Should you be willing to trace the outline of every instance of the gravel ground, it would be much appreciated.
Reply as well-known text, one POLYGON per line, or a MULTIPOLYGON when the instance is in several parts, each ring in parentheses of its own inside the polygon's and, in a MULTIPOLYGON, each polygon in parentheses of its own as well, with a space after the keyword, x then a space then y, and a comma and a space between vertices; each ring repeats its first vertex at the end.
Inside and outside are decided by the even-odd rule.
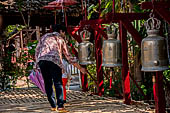
MULTIPOLYGON (((70 113, 118 113, 154 113, 153 110, 149 112, 149 106, 146 104, 138 103, 134 102, 133 105, 125 105, 122 100, 114 99, 116 98, 111 98, 101 97, 94 95, 93 96, 83 92, 79 91, 68 91, 67 96, 67 104, 65 105, 66 109, 68 109, 70 113)), ((33 89, 18 89, 14 91, 0 92, 0 113, 55 113, 50 111, 50 107, 46 97, 44 94, 42 94, 40 90, 36 88, 31 88, 33 89)))

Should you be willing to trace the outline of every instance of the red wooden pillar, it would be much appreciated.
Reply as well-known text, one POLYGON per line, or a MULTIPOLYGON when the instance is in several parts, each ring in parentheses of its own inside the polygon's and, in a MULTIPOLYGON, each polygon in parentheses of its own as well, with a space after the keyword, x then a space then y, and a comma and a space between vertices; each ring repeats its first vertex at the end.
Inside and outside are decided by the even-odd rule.
POLYGON ((155 102, 155 105, 156 113, 165 113, 165 105, 166 107, 165 100, 165 93, 163 87, 163 73, 161 72, 156 72, 156 80, 153 87, 154 89, 153 90, 155 102))
MULTIPOLYGON (((88 91, 88 87, 87 76, 86 74, 82 74, 81 72, 81 80, 82 88, 83 92, 84 92, 88 91)), ((85 66, 81 66, 85 68, 87 67, 85 66)))
POLYGON ((102 47, 101 42, 102 44, 101 39, 101 37, 99 32, 96 33, 95 31, 95 45, 96 59, 96 65, 97 79, 97 83, 98 87, 97 85, 98 93, 98 95, 101 96, 104 94, 104 90, 103 81, 104 77, 103 79, 103 75, 102 60, 102 49, 101 51, 102 47))
POLYGON ((131 103, 130 88, 130 81, 128 69, 128 56, 127 52, 128 54, 127 41, 127 31, 124 27, 122 21, 120 21, 119 30, 121 43, 122 49, 122 65, 123 63, 122 70, 122 74, 121 72, 122 76, 122 80, 123 92, 124 102, 125 104, 129 104, 131 103))

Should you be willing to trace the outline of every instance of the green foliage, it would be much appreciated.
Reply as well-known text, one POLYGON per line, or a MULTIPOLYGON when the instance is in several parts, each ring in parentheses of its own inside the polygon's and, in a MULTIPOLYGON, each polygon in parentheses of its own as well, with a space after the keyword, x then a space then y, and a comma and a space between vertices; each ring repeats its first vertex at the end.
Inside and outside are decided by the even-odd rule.
MULTIPOLYGON (((96 69, 96 64, 90 64, 92 65, 88 65, 87 68, 88 71, 95 80, 97 80, 96 69)), ((88 75, 88 85, 89 89, 91 92, 95 92, 96 85, 92 78, 91 79, 90 75, 88 75)))
MULTIPOLYGON (((114 68, 113 78, 112 79, 112 83, 113 87, 112 88, 108 88, 110 87, 110 82, 105 76, 104 79, 104 95, 113 97, 114 96, 119 96, 118 91, 121 95, 122 93, 122 84, 121 73, 120 68, 114 68), (117 88, 118 92, 116 90, 117 88)), ((111 77, 107 75, 109 75, 110 69, 108 68, 104 68, 104 69, 106 76, 108 76, 109 78, 111 77)))
MULTIPOLYGON (((163 73, 163 74, 168 81, 170 82, 170 68, 169 70, 165 70, 163 73)), ((170 66, 169 65, 169 67, 170 67, 170 66)))
MULTIPOLYGON (((134 83, 131 83, 131 93, 132 99, 137 100, 143 100, 144 98, 144 97, 134 83)), ((141 85, 141 88, 146 96, 147 93, 147 87, 146 89, 145 85, 138 84, 140 87, 141 85)))
POLYGON ((6 27, 6 31, 7 35, 6 33, 7 37, 9 37, 19 31, 23 29, 24 28, 26 27, 22 25, 10 25, 6 27))
POLYGON ((35 54, 35 50, 38 43, 37 39, 36 41, 32 42, 30 42, 27 44, 28 50, 29 55, 34 55, 35 54))
MULTIPOLYGON (((22 50, 20 53, 20 57, 13 56, 13 54, 16 54, 16 51, 11 52, 7 52, 7 55, 3 58, 3 62, 4 61, 2 70, 0 70, 0 81, 2 84, 0 87, 2 88, 0 89, 7 90, 5 89, 15 88, 16 83, 19 78, 26 77, 26 79, 29 75, 30 71, 31 70, 33 69, 33 65, 28 65, 28 61, 31 60, 35 60, 33 59, 34 57, 35 49, 38 42, 39 41, 35 41, 33 42, 29 42, 27 46, 28 47, 28 51, 26 51, 22 50), (11 62, 12 57, 13 58, 16 59, 16 62, 11 62)), ((28 80, 27 78, 27 82, 28 84, 28 80)))

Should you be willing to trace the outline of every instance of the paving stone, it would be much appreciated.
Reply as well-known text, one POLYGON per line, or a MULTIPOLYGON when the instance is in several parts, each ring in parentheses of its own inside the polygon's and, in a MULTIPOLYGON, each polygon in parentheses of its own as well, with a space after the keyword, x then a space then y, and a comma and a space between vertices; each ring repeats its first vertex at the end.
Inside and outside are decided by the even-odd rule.
MULTIPOLYGON (((100 97, 95 95, 91 95, 88 93, 86 93, 78 91, 68 91, 67 94, 67 104, 65 105, 66 109, 68 109, 70 113, 126 113, 146 113, 146 111, 148 108, 148 106, 146 105, 140 104, 142 105, 134 105, 130 106, 123 104, 123 102, 122 100, 118 100, 114 98, 100 97)), ((43 94, 42 94, 40 90, 36 88, 31 88, 33 89, 19 89, 12 91, 0 92, 0 113, 56 113, 50 111, 50 106, 47 100, 47 97, 43 94)), ((153 112, 148 112, 151 113, 153 112)))

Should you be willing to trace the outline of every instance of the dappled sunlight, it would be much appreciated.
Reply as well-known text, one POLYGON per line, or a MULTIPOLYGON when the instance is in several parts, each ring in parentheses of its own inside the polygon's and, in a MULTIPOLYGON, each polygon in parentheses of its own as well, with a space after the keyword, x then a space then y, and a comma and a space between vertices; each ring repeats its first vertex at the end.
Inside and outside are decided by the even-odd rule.
MULTIPOLYGON (((110 98, 105 97, 101 97, 96 95, 90 95, 87 93, 82 92, 78 91, 68 91, 67 96, 67 103, 65 106, 70 112, 81 113, 125 113, 123 112, 129 113, 133 112, 134 113, 138 113, 142 111, 144 111, 147 109, 144 107, 138 108, 131 106, 130 106, 123 104, 123 100, 117 100, 114 98, 108 97, 110 98)), ((14 91, 5 92, 1 92, 0 97, 0 112, 5 113, 23 113, 27 112, 31 113, 35 112, 36 113, 51 113, 50 108, 50 106, 45 95, 41 93, 39 89, 35 88, 31 89, 22 89, 14 91)))

